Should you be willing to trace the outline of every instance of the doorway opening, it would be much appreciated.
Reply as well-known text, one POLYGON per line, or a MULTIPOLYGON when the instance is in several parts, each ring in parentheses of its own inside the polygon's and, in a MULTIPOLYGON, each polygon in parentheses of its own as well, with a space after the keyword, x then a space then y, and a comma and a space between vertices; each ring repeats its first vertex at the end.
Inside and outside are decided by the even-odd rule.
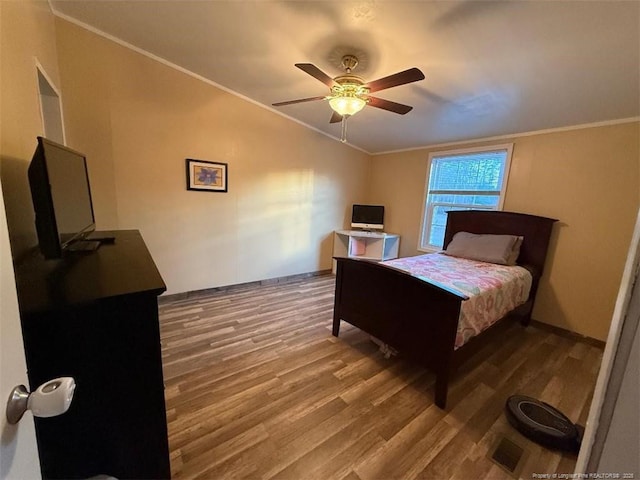
POLYGON ((58 90, 48 76, 41 65, 38 62, 36 65, 40 105, 44 136, 49 139, 60 144, 65 144, 65 138, 62 112, 61 97, 58 90))

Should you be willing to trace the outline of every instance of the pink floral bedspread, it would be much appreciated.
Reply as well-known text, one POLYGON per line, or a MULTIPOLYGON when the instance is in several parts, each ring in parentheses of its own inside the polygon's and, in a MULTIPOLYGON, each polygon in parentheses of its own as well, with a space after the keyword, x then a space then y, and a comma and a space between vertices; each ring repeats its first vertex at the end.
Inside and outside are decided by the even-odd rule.
POLYGON ((486 329, 509 312, 527 300, 532 282, 532 276, 525 268, 517 266, 506 266, 448 256, 440 253, 435 253, 384 261, 383 264, 408 272, 417 277, 440 284, 460 292, 470 298, 462 302, 455 347, 459 348, 471 338, 486 329))

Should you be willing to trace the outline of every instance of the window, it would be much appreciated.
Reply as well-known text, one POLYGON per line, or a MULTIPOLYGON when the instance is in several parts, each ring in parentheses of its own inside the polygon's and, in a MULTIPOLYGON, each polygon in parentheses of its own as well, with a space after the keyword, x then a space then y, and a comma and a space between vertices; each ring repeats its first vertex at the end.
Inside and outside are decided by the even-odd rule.
POLYGON ((512 144, 433 153, 429 156, 429 170, 427 175, 422 223, 419 242, 419 250, 430 250, 442 248, 446 224, 446 211, 475 209, 490 210, 501 210, 503 204, 512 149, 512 144))

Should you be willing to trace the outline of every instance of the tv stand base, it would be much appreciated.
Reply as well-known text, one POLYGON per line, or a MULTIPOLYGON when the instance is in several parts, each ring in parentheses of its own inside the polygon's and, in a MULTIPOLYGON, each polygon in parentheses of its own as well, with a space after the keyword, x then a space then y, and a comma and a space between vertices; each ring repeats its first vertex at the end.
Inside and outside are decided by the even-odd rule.
POLYGON ((78 241, 73 243, 67 247, 67 251, 72 252, 91 252, 96 250, 101 246, 101 242, 97 240, 84 240, 78 241))

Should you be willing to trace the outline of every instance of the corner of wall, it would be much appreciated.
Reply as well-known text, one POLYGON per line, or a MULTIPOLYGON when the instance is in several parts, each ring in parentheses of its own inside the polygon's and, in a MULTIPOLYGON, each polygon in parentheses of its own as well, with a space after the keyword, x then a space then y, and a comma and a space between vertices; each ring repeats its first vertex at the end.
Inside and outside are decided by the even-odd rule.
POLYGON ((0 30, 2 49, 2 78, 0 90, 2 108, 0 112, 0 146, 1 176, 13 259, 18 258, 37 244, 31 197, 27 176, 27 169, 36 145, 36 137, 43 134, 35 59, 45 67, 54 80, 58 80, 58 65, 53 17, 48 3, 27 0, 20 2, 2 2, 2 10, 0 30))

